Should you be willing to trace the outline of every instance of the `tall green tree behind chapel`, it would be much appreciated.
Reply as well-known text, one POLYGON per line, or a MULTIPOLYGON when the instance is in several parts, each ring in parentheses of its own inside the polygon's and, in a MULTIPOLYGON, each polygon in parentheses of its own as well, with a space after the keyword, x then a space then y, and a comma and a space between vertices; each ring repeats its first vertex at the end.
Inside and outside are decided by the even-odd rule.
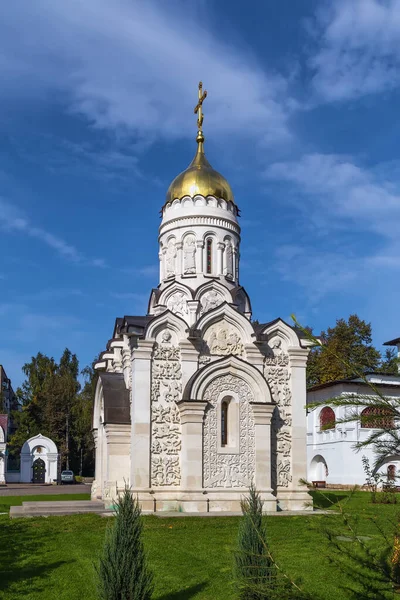
POLYGON ((88 408, 90 395, 85 384, 84 390, 80 394, 79 373, 79 363, 76 355, 66 348, 58 364, 54 359, 39 353, 23 366, 23 371, 26 378, 21 387, 17 391, 17 395, 23 410, 14 413, 17 429, 15 433, 11 438, 9 447, 12 454, 18 455, 24 442, 31 437, 40 433, 52 439, 56 444, 60 453, 62 468, 72 468, 76 473, 81 472, 84 464, 90 472, 93 461, 93 442, 91 434, 91 409, 88 408))
MULTIPOLYGON (((320 334, 325 348, 317 347, 312 349, 309 358, 307 372, 307 382, 309 386, 354 376, 359 372, 364 373, 371 371, 384 370, 384 365, 381 361, 381 353, 372 346, 372 333, 371 324, 367 323, 354 314, 347 319, 338 319, 335 326, 320 334)), ((396 367, 393 361, 388 360, 387 367, 391 372, 396 373, 396 367)))

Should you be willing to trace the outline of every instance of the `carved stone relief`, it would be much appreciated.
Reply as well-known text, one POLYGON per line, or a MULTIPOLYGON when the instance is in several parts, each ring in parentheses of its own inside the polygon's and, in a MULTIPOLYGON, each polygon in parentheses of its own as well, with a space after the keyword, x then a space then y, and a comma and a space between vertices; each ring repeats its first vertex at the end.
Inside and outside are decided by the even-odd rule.
POLYGON ((183 251, 184 259, 184 274, 191 274, 196 273, 196 262, 195 258, 196 252, 196 244, 195 237, 189 234, 185 239, 183 251))
POLYGON ((187 301, 186 295, 181 291, 177 291, 168 298, 167 303, 167 308, 172 312, 185 318, 188 314, 187 301))
POLYGON ((226 276, 229 278, 233 278, 234 273, 233 266, 233 251, 232 244, 229 240, 226 244, 225 252, 226 270, 226 276))
POLYGON ((165 331, 162 336, 162 340, 154 349, 152 360, 151 409, 151 419, 152 423, 151 430, 152 439, 151 446, 151 483, 155 486, 179 486, 181 477, 180 468, 181 433, 180 416, 176 403, 181 397, 182 391, 180 353, 179 347, 171 346, 171 332, 165 331))
POLYGON ((268 382, 270 387, 273 399, 277 405, 272 420, 272 467, 271 471, 273 488, 284 488, 288 487, 292 480, 292 397, 289 382, 290 378, 289 367, 289 357, 282 347, 282 341, 278 336, 270 341, 270 354, 265 357, 264 375, 268 382))
POLYGON ((203 430, 203 485, 207 488, 223 488, 248 487, 254 478, 255 470, 255 428, 254 419, 250 402, 254 400, 249 386, 243 380, 232 375, 223 375, 213 380, 207 388, 203 398, 209 403, 205 414, 203 430), (236 394, 239 399, 239 454, 218 453, 217 400, 223 392, 236 394))
POLYGON ((166 276, 169 277, 175 275, 176 269, 176 255, 177 257, 176 243, 174 239, 170 239, 167 245, 165 259, 166 276))
POLYGON ((237 331, 223 319, 222 321, 214 324, 205 332, 202 354, 209 355, 243 355, 244 351, 244 346, 242 343, 237 331))
POLYGON ((202 296, 201 301, 200 315, 201 315, 217 307, 223 303, 224 299, 220 293, 215 290, 211 289, 202 296))

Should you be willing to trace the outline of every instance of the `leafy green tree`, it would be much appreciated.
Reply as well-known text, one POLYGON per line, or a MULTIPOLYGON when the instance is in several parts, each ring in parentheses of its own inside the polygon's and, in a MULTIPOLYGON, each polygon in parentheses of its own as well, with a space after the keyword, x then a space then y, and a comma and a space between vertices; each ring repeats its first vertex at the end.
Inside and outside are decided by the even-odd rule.
POLYGON ((118 501, 116 507, 116 517, 107 529, 103 553, 97 568, 99 583, 99 596, 101 600, 150 600, 153 592, 153 576, 148 566, 142 538, 143 532, 143 521, 140 508, 137 499, 132 497, 130 490, 126 487, 122 496, 118 501))
POLYGON ((76 400, 73 406, 71 415, 72 419, 71 435, 76 449, 75 456, 79 466, 76 469, 81 476, 84 473, 92 473, 94 469, 94 443, 92 431, 92 415, 95 393, 98 377, 98 373, 94 370, 93 366, 87 366, 82 371, 85 380, 82 391, 77 395, 76 400))
POLYGON ((399 373, 400 362, 399 361, 396 350, 393 348, 386 348, 385 354, 377 371, 377 372, 390 375, 398 375, 399 373))
POLYGON ((17 391, 17 396, 21 406, 21 411, 14 411, 13 416, 17 428, 10 441, 10 449, 13 454, 19 452, 23 444, 28 438, 41 433, 53 439, 57 446, 61 455, 62 466, 68 466, 71 450, 70 443, 71 415, 80 387, 78 380, 79 366, 77 357, 67 349, 63 353, 59 364, 53 359, 39 353, 22 367, 26 378, 21 387, 17 391))
POLYGON ((381 353, 372 346, 372 335, 371 324, 367 323, 356 315, 350 315, 349 320, 337 319, 335 327, 329 328, 321 334, 322 346, 319 345, 311 350, 308 362, 307 373, 307 382, 310 386, 353 376, 357 373, 365 373, 369 371, 376 371, 381 365, 381 353))

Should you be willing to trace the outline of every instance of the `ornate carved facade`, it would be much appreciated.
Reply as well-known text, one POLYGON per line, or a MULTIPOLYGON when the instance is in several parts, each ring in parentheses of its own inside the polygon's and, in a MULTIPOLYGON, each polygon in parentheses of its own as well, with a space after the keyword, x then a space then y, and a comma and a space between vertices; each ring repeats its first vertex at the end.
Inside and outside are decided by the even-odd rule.
MULTIPOLYGON (((250 298, 240 283, 240 238, 239 211, 228 182, 210 166, 204 155, 204 137, 200 128, 197 137, 197 153, 190 166, 171 183, 163 209, 158 239, 159 243, 160 277, 158 286, 151 291, 147 315, 117 318, 112 338, 95 366, 100 372, 96 393, 93 424, 96 442, 96 476, 92 492, 93 497, 101 497, 111 504, 127 482, 138 497, 145 512, 177 510, 190 512, 239 511, 241 499, 252 481, 260 492, 266 510, 304 509, 307 494, 299 485, 299 480, 306 477, 306 396, 305 375, 307 344, 295 330, 280 319, 264 324, 252 323, 250 298)), ((196 109, 202 111, 200 99, 196 109)))
POLYGON ((204 422, 203 455, 203 475, 205 488, 248 488, 254 478, 255 470, 255 427, 252 407, 253 395, 248 385, 241 379, 232 375, 220 375, 208 386, 203 399, 208 402, 208 407, 205 413, 204 422), (219 446, 218 435, 219 431, 218 422, 218 398, 231 395, 235 393, 238 403, 239 422, 238 433, 238 444, 231 448, 226 447, 227 452, 221 453, 219 446))
POLYGON ((155 486, 178 486, 180 482, 180 466, 181 432, 179 411, 176 404, 181 398, 182 391, 180 355, 179 347, 171 346, 171 334, 166 330, 163 334, 163 339, 161 343, 155 345, 152 360, 151 390, 151 483, 155 486))

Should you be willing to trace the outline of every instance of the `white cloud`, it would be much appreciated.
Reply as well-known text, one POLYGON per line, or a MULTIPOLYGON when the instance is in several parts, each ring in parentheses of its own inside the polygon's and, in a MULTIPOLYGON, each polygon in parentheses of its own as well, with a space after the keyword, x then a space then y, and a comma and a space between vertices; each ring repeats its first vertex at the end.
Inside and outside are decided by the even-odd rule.
POLYGON ((0 227, 7 232, 14 233, 18 233, 38 240, 57 252, 61 256, 73 262, 96 267, 105 267, 105 263, 103 259, 86 259, 74 246, 69 244, 60 237, 42 228, 36 226, 15 206, 0 197, 0 227))
POLYGON ((302 213, 303 222, 302 233, 307 233, 299 244, 283 245, 276 252, 277 262, 275 266, 284 280, 295 282, 308 290, 309 299, 315 304, 325 295, 342 290, 346 293, 368 289, 372 281, 380 281, 383 276, 382 268, 386 270, 386 281, 392 279, 387 275, 391 270, 400 268, 398 236, 398 224, 400 220, 400 179, 397 167, 392 165, 391 179, 385 165, 373 170, 364 168, 347 156, 313 154, 303 156, 297 161, 275 163, 266 170, 267 180, 289 184, 288 190, 280 193, 302 213))
POLYGON ((337 155, 327 155, 315 153, 302 156, 299 160, 272 164, 266 171, 266 178, 273 180, 286 181, 293 185, 295 195, 303 197, 301 205, 312 216, 323 219, 324 226, 333 217, 354 229, 375 232, 386 238, 395 240, 398 236, 398 224, 400 220, 400 180, 394 167, 391 178, 380 174, 379 170, 368 170, 356 164, 351 158, 337 155))
POLYGON ((131 275, 150 277, 152 278, 158 276, 159 272, 159 268, 158 264, 154 264, 141 267, 121 267, 121 272, 131 275))
POLYGON ((203 23, 198 4, 179 1, 164 2, 132 0, 95 0, 60 2, 52 0, 23 1, 15 5, 4 6, 0 22, 0 37, 2 41, 2 58, 0 62, 0 80, 3 96, 61 92, 57 97, 71 110, 88 118, 94 125, 148 137, 165 136, 177 138, 195 134, 195 118, 193 108, 197 95, 197 82, 202 77, 210 93, 205 106, 205 131, 218 135, 225 132, 255 135, 265 141, 287 140, 289 136, 287 118, 295 103, 288 96, 287 81, 277 74, 267 73, 247 50, 240 48, 240 40, 224 40, 209 30, 210 19, 207 13, 203 23))
POLYGON ((396 0, 336 0, 326 3, 325 9, 319 11, 318 25, 313 29, 318 47, 315 54, 309 59, 309 66, 314 70, 313 87, 322 100, 332 101, 353 99, 368 94, 376 93, 397 88, 400 83, 400 2, 396 0))
POLYGON ((276 250, 276 268, 284 281, 295 283, 306 290, 307 301, 316 306, 324 296, 335 293, 350 286, 359 279, 363 269, 363 261, 353 257, 346 256, 338 250, 332 251, 323 247, 319 251, 310 246, 282 245, 276 250))

